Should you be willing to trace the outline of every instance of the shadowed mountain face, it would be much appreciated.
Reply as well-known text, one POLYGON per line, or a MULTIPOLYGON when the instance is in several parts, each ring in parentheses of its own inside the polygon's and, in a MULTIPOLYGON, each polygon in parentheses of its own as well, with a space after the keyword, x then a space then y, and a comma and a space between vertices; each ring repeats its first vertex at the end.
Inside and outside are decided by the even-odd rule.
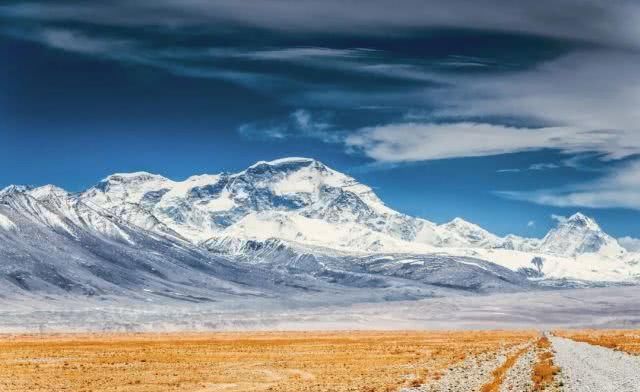
POLYGON ((600 281, 632 282, 638 272, 633 254, 627 253, 590 219, 578 213, 561 224, 541 240, 509 236, 502 238, 459 218, 442 225, 404 215, 390 209, 367 186, 312 159, 292 158, 258 163, 237 174, 201 175, 179 182, 148 173, 114 174, 83 193, 71 194, 53 185, 32 189, 15 185, 0 191, 0 280, 0 295, 7 297, 63 297, 86 296, 151 301, 185 301, 200 302, 263 298, 317 304, 421 298, 433 296, 530 290, 544 286, 570 286, 600 281), (592 273, 585 280, 581 274, 587 269, 592 273))
POLYGON ((0 277, 4 282, 0 294, 3 298, 22 297, 40 298, 81 297, 86 296, 105 299, 145 300, 154 302, 175 301, 203 302, 265 299, 284 300, 301 295, 311 297, 305 301, 321 303, 421 298, 434 296, 521 289, 529 286, 521 276, 499 267, 490 272, 481 267, 460 263, 453 258, 442 259, 432 263, 416 260, 414 268, 407 268, 393 262, 393 258, 352 258, 296 253, 284 245, 272 253, 268 262, 258 264, 252 259, 259 256, 247 250, 247 257, 216 254, 169 233, 155 233, 138 227, 108 213, 89 206, 63 192, 30 195, 29 190, 5 192, 0 202, 0 214, 3 218, 3 226, 0 232, 0 277))
POLYGON ((175 238, 151 233, 117 220, 90 208, 80 202, 62 198, 51 198, 41 202, 23 192, 3 196, 0 206, 0 213, 14 225, 7 230, 0 230, 0 274, 5 283, 0 291, 5 297, 17 294, 44 295, 124 296, 139 300, 146 291, 161 296, 195 300, 214 300, 216 296, 235 295, 261 295, 261 285, 241 266, 212 255, 175 238), (254 283, 249 287, 247 281, 254 283))

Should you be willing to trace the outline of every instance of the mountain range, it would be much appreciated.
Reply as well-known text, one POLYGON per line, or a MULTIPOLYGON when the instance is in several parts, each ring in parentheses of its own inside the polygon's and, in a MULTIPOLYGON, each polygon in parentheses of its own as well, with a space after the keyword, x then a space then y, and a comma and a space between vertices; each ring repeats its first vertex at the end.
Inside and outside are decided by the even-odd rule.
POLYGON ((369 187, 311 158, 287 158, 257 163, 240 172, 193 176, 181 182, 145 172, 113 174, 83 192, 71 193, 50 184, 39 188, 12 185, 0 191, 0 281, 0 296, 51 298, 58 296, 89 296, 108 299, 125 297, 149 301, 218 301, 224 298, 292 298, 323 303, 330 297, 340 301, 359 301, 420 298, 432 296, 614 284, 640 283, 640 254, 627 251, 603 231, 593 219, 578 213, 560 222, 541 239, 508 235, 503 238, 460 218, 441 224, 403 214, 386 206, 369 187))

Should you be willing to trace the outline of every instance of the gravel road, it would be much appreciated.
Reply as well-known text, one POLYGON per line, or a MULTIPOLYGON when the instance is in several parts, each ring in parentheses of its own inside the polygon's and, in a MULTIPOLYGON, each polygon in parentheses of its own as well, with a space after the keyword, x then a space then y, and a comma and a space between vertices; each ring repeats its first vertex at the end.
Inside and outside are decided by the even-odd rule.
POLYGON ((640 392, 640 357, 589 344, 552 336, 551 340, 555 351, 555 363, 563 369, 559 376, 564 386, 563 390, 567 392, 640 392))

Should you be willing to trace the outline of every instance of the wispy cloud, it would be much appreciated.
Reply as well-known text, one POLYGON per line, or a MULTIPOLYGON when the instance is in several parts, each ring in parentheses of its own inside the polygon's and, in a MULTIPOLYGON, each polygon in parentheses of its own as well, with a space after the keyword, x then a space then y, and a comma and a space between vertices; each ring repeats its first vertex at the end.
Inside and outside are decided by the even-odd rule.
POLYGON ((69 30, 59 29, 43 29, 34 38, 51 47, 64 50, 88 54, 112 56, 116 53, 134 50, 134 45, 132 41, 121 39, 96 38, 69 30))
POLYGON ((264 60, 303 61, 317 59, 355 59, 370 56, 376 52, 375 50, 363 48, 342 49, 322 47, 291 47, 287 48, 268 49, 244 52, 237 55, 241 57, 264 60))
POLYGON ((528 167, 528 170, 538 171, 555 169, 560 167, 560 166, 554 163, 535 163, 537 164, 533 164, 528 167))
POLYGON ((12 29, 4 32, 18 38, 40 43, 53 48, 85 55, 98 57, 120 62, 143 65, 160 69, 178 75, 199 78, 206 78, 227 80, 257 90, 268 89, 272 86, 285 86, 292 82, 286 77, 265 73, 231 69, 213 64, 195 64, 182 61, 179 57, 171 58, 164 49, 154 47, 140 40, 117 38, 95 34, 88 34, 77 30, 58 28, 44 28, 33 30, 20 30, 12 29))
POLYGON ((405 162, 450 158, 487 156, 544 149, 550 146, 565 152, 578 152, 591 150, 599 144, 604 144, 610 137, 609 133, 583 132, 570 127, 522 128, 482 123, 461 122, 459 123, 398 123, 364 128, 346 138, 346 146, 360 150, 366 155, 378 161, 405 162))
POLYGON ((516 173, 526 171, 539 171, 555 169, 561 167, 560 165, 553 163, 536 163, 532 164, 525 168, 516 168, 500 169, 496 171, 499 173, 516 173))
POLYGON ((333 143, 340 142, 344 136, 330 121, 331 116, 327 113, 313 114, 307 110, 303 109, 298 109, 291 113, 284 121, 280 120, 265 121, 243 124, 238 128, 238 132, 244 137, 249 139, 264 140, 270 139, 281 140, 293 137, 317 139, 329 143, 333 143))
MULTIPOLYGON (((494 75, 437 75, 443 86, 423 92, 436 107, 430 111, 431 118, 439 121, 390 123, 359 130, 347 143, 361 149, 364 154, 378 160, 412 161, 469 156, 483 156, 551 148, 569 154, 598 153, 601 159, 614 160, 640 154, 640 113, 636 109, 640 104, 640 71, 636 65, 640 62, 640 55, 633 53, 598 51, 571 54, 543 64, 531 70, 494 75), (492 122, 451 121, 457 119, 515 118, 525 119, 541 125, 536 127, 510 127, 492 122)), ((550 169, 541 165, 538 169, 550 169)))
POLYGON ((497 192, 497 194, 508 198, 528 201, 539 204, 563 207, 615 208, 624 208, 640 210, 640 161, 635 160, 626 164, 610 169, 608 173, 602 177, 593 181, 571 185, 560 188, 546 189, 528 192, 519 192, 509 191, 497 192))

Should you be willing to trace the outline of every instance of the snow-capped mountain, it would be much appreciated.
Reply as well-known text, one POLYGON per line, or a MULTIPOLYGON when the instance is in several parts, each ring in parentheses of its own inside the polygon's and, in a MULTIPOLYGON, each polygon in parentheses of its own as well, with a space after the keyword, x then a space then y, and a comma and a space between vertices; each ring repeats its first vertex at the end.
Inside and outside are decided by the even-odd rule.
POLYGON ((58 188, 49 187, 38 189, 9 189, 0 198, 0 246, 0 296, 4 298, 21 297, 77 296, 122 297, 148 300, 169 299, 207 301, 217 297, 237 295, 260 295, 263 291, 257 282, 268 282, 269 273, 258 276, 236 264, 169 236, 155 234, 118 220, 88 206, 58 188))
POLYGON ((161 176, 142 172, 111 175, 77 197, 88 205, 94 205, 128 221, 150 230, 157 226, 164 230, 169 229, 195 243, 219 237, 258 239, 278 238, 308 244, 353 251, 370 252, 403 250, 422 252, 442 248, 487 248, 529 251, 570 256, 586 253, 602 253, 611 256, 624 252, 614 239, 602 232, 595 222, 579 214, 568 219, 541 240, 510 235, 499 237, 476 225, 459 218, 440 225, 394 211, 383 203, 368 186, 359 183, 353 178, 329 168, 316 160, 304 158, 287 158, 268 162, 258 162, 240 173, 193 176, 183 181, 173 181, 161 176))
POLYGON ((398 299, 403 300, 447 295, 528 290, 536 286, 520 274, 488 262, 463 256, 384 256, 356 257, 326 249, 296 248, 280 240, 259 241, 229 240, 222 242, 208 241, 201 245, 195 245, 159 223, 145 229, 125 219, 131 215, 117 216, 53 186, 37 188, 7 188, 0 198, 0 299, 28 299, 53 300, 66 298, 91 297, 106 301, 147 301, 163 303, 167 301, 210 302, 252 300, 275 300, 283 302, 316 303, 321 305, 398 299))
POLYGON ((623 255, 626 251, 618 244, 617 240, 605 233, 594 220, 580 213, 577 213, 572 216, 562 221, 543 238, 539 246, 539 250, 545 253, 569 256, 573 256, 586 253, 595 253, 613 257, 623 255))
POLYGON ((147 173, 117 174, 110 176, 77 197, 85 203, 97 206, 121 217, 129 215, 128 220, 147 228, 151 216, 179 234, 196 243, 218 236, 241 235, 265 238, 274 237, 313 242, 320 242, 324 245, 363 250, 377 250, 387 242, 391 243, 395 240, 412 241, 421 236, 434 237, 434 224, 397 213, 384 205, 370 188, 343 174, 330 169, 318 161, 302 158, 289 158, 270 162, 258 162, 241 173, 193 176, 183 181, 173 181, 160 176, 147 173), (338 233, 328 227, 340 229, 338 233))
MULTIPOLYGON (((413 297, 417 286, 439 284, 456 289, 469 290, 459 279, 474 281, 475 290, 526 288, 530 282, 542 279, 574 279, 590 281, 635 282, 640 276, 640 257, 623 249, 590 218, 577 214, 561 222, 542 239, 527 238, 511 235, 500 237, 460 218, 441 224, 399 213, 385 205, 369 187, 311 158, 288 158, 267 162, 259 162, 240 172, 192 176, 180 182, 145 172, 113 174, 82 193, 72 194, 52 185, 36 188, 12 186, 0 191, 0 249, 13 249, 2 257, 13 260, 19 254, 37 254, 36 250, 56 256, 50 262, 72 256, 82 266, 84 256, 98 264, 94 256, 86 256, 86 248, 99 253, 104 243, 117 244, 120 254, 129 254, 131 248, 154 260, 161 256, 156 249, 177 247, 210 263, 209 257, 219 257, 231 263, 251 267, 247 276, 256 276, 252 267, 303 275, 307 286, 341 285, 365 287, 382 279, 388 287, 408 287, 405 279, 409 279, 413 297), (57 251, 59 237, 74 250, 67 256, 57 251), (21 238, 28 232, 38 233, 34 238, 21 238), (441 265, 436 270, 429 263, 441 265)), ((290 279, 282 276, 276 280, 286 282, 290 279)), ((160 266, 153 266, 151 271, 161 271, 160 266)))

